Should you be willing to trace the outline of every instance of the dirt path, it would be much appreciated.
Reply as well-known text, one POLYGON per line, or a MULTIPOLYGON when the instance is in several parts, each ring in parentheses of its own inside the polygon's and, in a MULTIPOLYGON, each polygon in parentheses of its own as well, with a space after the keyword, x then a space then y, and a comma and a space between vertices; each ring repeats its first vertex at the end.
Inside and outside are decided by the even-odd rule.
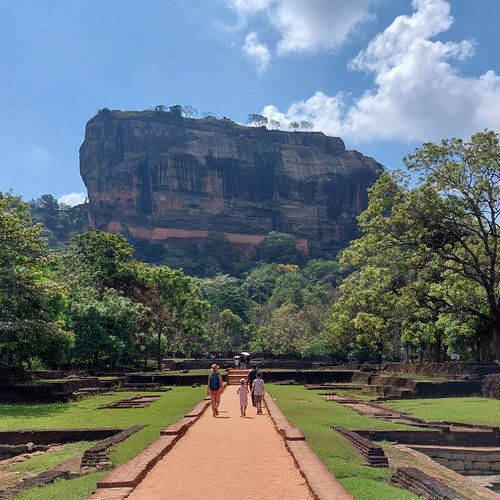
POLYGON ((263 415, 257 415, 255 409, 251 405, 247 410, 247 415, 244 419, 240 415, 237 386, 228 386, 223 394, 218 418, 213 417, 209 407, 203 415, 188 431, 174 447, 152 470, 128 498, 135 500, 167 499, 172 500, 198 500, 206 498, 249 500, 261 499, 278 500, 310 500, 312 497, 306 484, 294 463, 266 410, 263 415))

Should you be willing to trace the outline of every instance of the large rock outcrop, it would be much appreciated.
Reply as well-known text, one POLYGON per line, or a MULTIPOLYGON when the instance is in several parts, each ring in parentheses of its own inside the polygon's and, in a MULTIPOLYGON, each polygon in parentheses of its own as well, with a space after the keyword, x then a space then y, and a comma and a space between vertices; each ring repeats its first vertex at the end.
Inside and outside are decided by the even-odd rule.
POLYGON ((109 111, 105 108, 87 123, 85 140, 80 149, 80 171, 88 191, 91 227, 128 234, 134 237, 174 244, 186 239, 203 238, 210 232, 224 232, 233 243, 256 245, 269 232, 274 230, 294 234, 300 239, 324 249, 340 248, 357 235, 357 216, 367 207, 367 189, 375 182, 383 167, 374 160, 355 151, 346 150, 342 140, 319 132, 288 132, 241 126, 229 120, 209 118, 197 120, 183 118, 170 113, 109 111))

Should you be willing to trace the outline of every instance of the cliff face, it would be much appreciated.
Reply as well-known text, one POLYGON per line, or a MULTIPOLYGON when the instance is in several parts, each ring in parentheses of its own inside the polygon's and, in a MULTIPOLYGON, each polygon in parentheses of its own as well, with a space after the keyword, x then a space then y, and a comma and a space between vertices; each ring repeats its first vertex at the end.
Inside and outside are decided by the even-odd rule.
POLYGON ((342 247, 357 234, 356 216, 367 207, 367 190, 376 180, 383 168, 376 161, 357 152, 346 150, 342 140, 316 132, 287 132, 240 126, 228 120, 203 119, 199 120, 186 119, 166 113, 123 113, 104 110, 87 123, 85 139, 80 149, 80 171, 88 191, 91 224, 94 228, 127 233, 135 237, 175 244, 180 239, 202 238, 212 231, 224 232, 231 242, 243 244, 257 244, 271 230, 289 233, 323 248, 342 247))

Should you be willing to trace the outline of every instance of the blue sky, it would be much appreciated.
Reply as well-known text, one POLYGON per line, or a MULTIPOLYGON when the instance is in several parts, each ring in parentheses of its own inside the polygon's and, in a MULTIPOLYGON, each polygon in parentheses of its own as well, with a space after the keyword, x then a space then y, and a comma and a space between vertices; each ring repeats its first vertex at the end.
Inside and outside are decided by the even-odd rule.
POLYGON ((79 173, 78 150, 84 138, 85 123, 101 108, 139 110, 158 105, 190 104, 200 112, 207 111, 244 123, 249 113, 261 113, 280 122, 284 130, 292 120, 309 120, 316 130, 343 138, 347 147, 372 156, 389 168, 401 167, 401 158, 426 141, 435 141, 454 136, 464 137, 486 128, 500 131, 500 2, 496 0, 84 0, 0 0, 0 62, 2 70, 0 101, 0 191, 10 190, 28 200, 49 193, 66 201, 72 204, 86 195, 79 173))

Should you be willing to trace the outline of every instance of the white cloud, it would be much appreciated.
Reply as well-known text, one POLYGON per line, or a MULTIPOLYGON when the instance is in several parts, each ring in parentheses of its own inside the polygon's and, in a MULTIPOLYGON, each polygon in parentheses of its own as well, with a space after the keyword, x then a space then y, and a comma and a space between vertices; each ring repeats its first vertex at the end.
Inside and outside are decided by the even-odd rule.
POLYGON ((285 114, 281 112, 273 105, 266 106, 261 113, 270 120, 277 120, 281 125, 281 129, 287 129, 289 125, 292 121, 300 121, 304 120, 313 123, 314 129, 328 133, 327 131, 338 131, 342 126, 342 109, 344 96, 340 93, 334 97, 328 96, 321 92, 316 92, 313 96, 306 100, 293 103, 285 114))
POLYGON ((72 192, 74 193, 65 194, 58 198, 58 203, 63 203, 70 206, 73 206, 84 203, 87 197, 88 196, 84 193, 78 193, 72 192))
POLYGON ((232 9, 242 18, 253 15, 262 10, 267 9, 272 2, 272 0, 226 0, 226 4, 232 9))
POLYGON ((271 56, 268 47, 264 44, 259 43, 257 33, 251 32, 246 36, 245 43, 242 48, 249 58, 253 61, 256 66, 257 70, 259 74, 263 73, 268 67, 271 59, 271 56))
POLYGON ((413 0, 414 12, 411 16, 398 16, 387 29, 378 35, 351 61, 350 66, 353 70, 373 72, 374 76, 374 87, 366 91, 357 99, 349 101, 347 95, 340 93, 332 97, 317 91, 310 99, 292 104, 285 114, 270 105, 265 108, 263 114, 281 117, 282 124, 297 119, 307 119, 326 134, 338 135, 356 142, 368 141, 377 139, 398 140, 438 140, 445 137, 457 136, 464 137, 484 128, 500 129, 500 77, 490 70, 479 77, 468 77, 460 73, 452 61, 468 59, 474 55, 474 44, 468 40, 455 43, 435 40, 436 36, 450 28, 453 20, 450 14, 450 4, 444 0, 413 0))
POLYGON ((338 48, 346 41, 348 36, 358 25, 372 19, 368 9, 373 0, 352 0, 348 1, 342 0, 281 0, 276 2, 275 7, 270 13, 271 21, 279 30, 281 38, 278 44, 278 54, 284 55, 296 52, 313 52, 338 48))
POLYGON ((277 45, 277 55, 286 55, 292 53, 311 53, 323 50, 335 49, 339 47, 346 41, 348 36, 357 26, 373 17, 369 12, 369 7, 377 0, 231 0, 226 0, 226 4, 237 13, 239 20, 237 27, 241 28, 247 25, 249 19, 257 14, 264 14, 268 22, 277 29, 280 39, 277 45))

